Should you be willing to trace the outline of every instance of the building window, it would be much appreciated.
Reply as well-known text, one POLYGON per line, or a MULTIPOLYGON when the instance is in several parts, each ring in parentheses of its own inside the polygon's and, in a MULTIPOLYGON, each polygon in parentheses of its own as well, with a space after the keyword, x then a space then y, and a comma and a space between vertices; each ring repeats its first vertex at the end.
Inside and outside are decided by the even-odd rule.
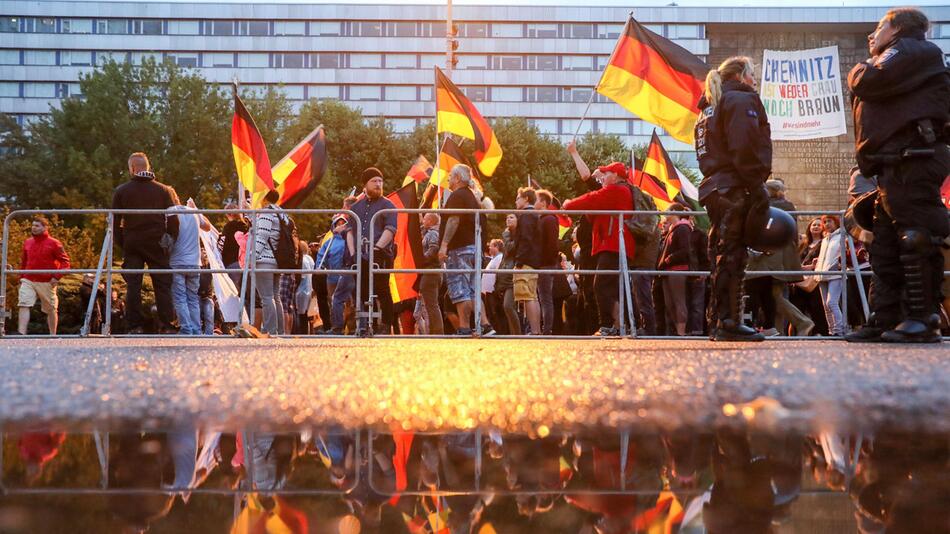
POLYGON ((228 20, 226 21, 213 21, 206 23, 206 27, 210 24, 210 34, 216 36, 230 36, 234 35, 234 25, 233 21, 228 20))
POLYGON ((310 64, 311 68, 330 69, 341 68, 341 54, 335 53, 318 53, 316 54, 311 54, 310 64))
POLYGON ((607 134, 624 135, 624 136, 628 135, 628 120, 622 120, 600 119, 598 123, 600 131, 607 134))
POLYGON ((527 25, 527 33, 529 38, 557 38, 557 29, 558 25, 556 23, 544 24, 535 23, 527 25))
POLYGON ((55 19, 51 18, 24 18, 25 30, 26 32, 37 33, 56 33, 56 28, 55 19))
POLYGON ((276 21, 274 24, 274 36, 301 36, 306 34, 306 24, 301 21, 276 21))
POLYGON ((564 25, 564 38, 587 39, 593 38, 594 33, 594 25, 589 23, 572 23, 564 25))
POLYGON ((661 24, 644 24, 643 27, 650 31, 662 36, 664 35, 664 26, 661 24))
POLYGON ((522 70, 523 66, 523 58, 520 56, 492 56, 492 68, 495 70, 522 70))
POLYGON ((394 118, 388 120, 392 127, 395 133, 410 133, 416 128, 416 119, 412 118, 394 118))
POLYGON ((597 38, 601 38, 614 39, 618 38, 623 30, 624 26, 620 24, 597 24, 597 38))
POLYGON ((62 33, 81 34, 91 34, 93 29, 93 23, 92 19, 63 19, 61 22, 61 29, 62 33))
POLYGON ((529 87, 527 90, 527 102, 557 102, 557 87, 529 87))
POLYGON ((106 19, 97 21, 97 33, 104 34, 128 34, 128 21, 125 19, 106 19))
POLYGON ((481 86, 477 87, 463 87, 462 91, 471 101, 476 102, 482 102, 487 100, 488 88, 481 86))
POLYGON ((417 30, 416 23, 412 22, 396 22, 387 24, 387 35, 398 37, 417 37, 417 30))
POLYGON ((528 56, 528 70, 557 70, 558 68, 557 56, 546 55, 544 56, 528 56))
POLYGON ((19 32, 19 19, 15 17, 10 17, 0 17, 0 32, 14 33, 19 32))
POLYGON ((562 101, 567 102, 584 103, 588 102, 591 97, 592 89, 588 88, 578 88, 564 88, 562 91, 562 101))
POLYGON ((523 92, 521 87, 491 87, 491 100, 495 102, 521 102, 523 99, 523 92))
POLYGON ((686 25, 672 24, 667 26, 667 37, 671 39, 699 39, 703 38, 704 25, 686 25))
POLYGON ((24 65, 56 65, 56 55, 54 51, 44 50, 27 50, 24 54, 24 65))
POLYGON ((131 52, 131 60, 133 65, 141 65, 150 60, 154 61, 154 62, 159 64, 163 62, 162 52, 131 52))
POLYGON ((240 53, 238 56, 238 67, 245 68, 264 68, 269 67, 269 56, 265 53, 240 53))
POLYGON ((274 68, 303 68, 305 60, 305 53, 274 53, 274 62, 273 64, 274 68))
POLYGON ((147 19, 145 20, 133 20, 133 34, 142 35, 162 35, 162 20, 147 19))
POLYGON ((259 99, 265 96, 269 89, 268 85, 258 84, 245 84, 240 86, 240 94, 242 98, 253 99, 259 99))
POLYGON ((275 89, 280 92, 289 100, 304 100, 304 85, 285 85, 276 87, 275 89))
POLYGON ((385 96, 387 101, 417 101, 417 90, 416 86, 385 86, 385 96))
POLYGON ((655 128, 657 131, 658 135, 662 135, 662 130, 657 129, 654 125, 646 122, 642 120, 633 120, 633 126, 632 131, 634 135, 640 135, 644 136, 651 135, 655 128))
POLYGON ((594 56, 562 56, 562 70, 584 70, 586 71, 594 69, 594 56))
POLYGON ((167 59, 173 62, 180 67, 193 68, 198 66, 198 53, 177 53, 171 54, 172 53, 166 55, 167 59))
MULTIPOLYGON (((577 119, 563 119, 561 122, 561 134, 573 134, 577 131, 580 121, 577 119)), ((592 132, 593 126, 591 120, 585 120, 580 126, 579 134, 584 134, 592 132)))
POLYGON ((601 70, 605 69, 610 60, 610 56, 604 55, 599 56, 595 56, 596 60, 596 70, 601 70))
POLYGON ((329 22, 310 22, 310 35, 321 36, 338 36, 342 35, 341 28, 341 22, 337 21, 333 21, 329 22))
POLYGON ((5 65, 20 65, 20 50, 14 49, 2 49, 0 52, 0 64, 5 65))
POLYGON ((24 84, 24 97, 29 98, 56 98, 56 84, 52 83, 38 83, 28 82, 24 84))
POLYGON ((239 31, 239 35, 246 36, 265 36, 269 35, 269 21, 238 21, 239 31))
POLYGON ((435 66, 439 66, 440 68, 444 68, 445 54, 438 54, 434 55, 428 54, 423 54, 420 58, 420 69, 426 69, 431 70, 435 66))
POLYGON ((349 100, 354 101, 377 101, 382 99, 381 94, 383 89, 379 86, 349 86, 349 100))
POLYGON ((82 94, 81 84, 77 83, 68 83, 68 93, 69 97, 80 98, 84 97, 83 92, 82 94))
POLYGON ((489 57, 484 55, 458 55, 459 62, 457 68, 461 69, 476 70, 484 70, 488 68, 489 61, 489 57))
POLYGON ((340 90, 339 86, 327 85, 315 85, 313 86, 309 86, 308 91, 309 97, 319 99, 340 99, 340 90))
POLYGON ((0 97, 19 97, 19 82, 0 82, 0 97))
POLYGON ((204 53, 202 56, 202 63, 204 67, 234 67, 234 54, 230 53, 204 53))
POLYGON ((127 62, 127 54, 123 52, 105 51, 96 51, 94 54, 94 58, 97 65, 102 65, 112 62, 121 64, 127 62))
POLYGON ((487 30, 488 25, 485 23, 464 23, 459 25, 459 35, 462 36, 472 38, 481 38, 486 37, 488 32, 487 30))
POLYGON ((387 54, 385 57, 385 62, 386 68, 393 68, 414 69, 417 65, 417 57, 413 54, 387 54))
POLYGON ((173 20, 168 22, 168 35, 199 35, 199 23, 195 20, 173 20))
POLYGON ((355 54, 350 54, 349 61, 349 68, 382 68, 382 56, 379 54, 355 54))
POLYGON ((420 101, 429 102, 433 100, 433 87, 430 85, 421 86, 420 93, 420 101))
POLYGON ((522 24, 493 23, 491 26, 491 37, 508 38, 519 38, 523 37, 523 28, 522 24))
POLYGON ((60 52, 60 65, 67 66, 88 66, 92 64, 92 51, 84 51, 66 50, 60 52))
MULTIPOLYGON (((932 38, 950 38, 950 24, 944 23, 932 24, 932 38)), ((5 30, 0 30, 1 31, 7 31, 5 30)))
POLYGON ((353 36, 361 36, 366 37, 371 36, 375 37, 382 36, 382 22, 353 22, 352 24, 353 36))
POLYGON ((527 122, 532 126, 537 127, 541 134, 550 135, 558 134, 558 128, 557 119, 528 119, 527 122))

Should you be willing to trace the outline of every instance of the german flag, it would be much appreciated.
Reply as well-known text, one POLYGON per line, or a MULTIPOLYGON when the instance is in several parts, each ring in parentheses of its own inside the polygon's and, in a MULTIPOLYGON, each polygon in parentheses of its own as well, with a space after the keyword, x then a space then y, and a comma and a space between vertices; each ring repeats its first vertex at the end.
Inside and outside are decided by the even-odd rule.
POLYGON ((473 141, 475 145, 475 156, 480 172, 485 176, 492 176, 502 156, 502 150, 494 133, 486 121, 466 96, 444 74, 436 65, 435 69, 436 85, 436 120, 438 133, 452 133, 473 141))
POLYGON ((411 182, 419 183, 420 184, 425 182, 430 178, 433 168, 431 164, 424 156, 420 155, 407 173, 405 177, 402 185, 406 185, 411 182))
POLYGON ((704 81, 709 68, 702 60, 683 48, 643 27, 632 16, 626 24, 597 86, 597 91, 646 121, 663 127, 673 138, 693 145, 693 129, 699 114, 698 102, 704 90, 704 81))
POLYGON ((433 184, 430 182, 427 186, 423 194, 423 198, 420 204, 421 208, 439 209, 439 205, 440 191, 442 188, 433 184))
POLYGON ((446 137, 444 141, 437 160, 438 168, 433 169, 429 183, 448 190, 449 185, 448 180, 449 174, 452 168, 458 164, 467 163, 459 147, 451 137, 446 137))
POLYGON ((642 172, 655 178, 663 185, 669 199, 674 199, 679 195, 683 188, 678 172, 676 168, 665 149, 662 145, 655 129, 642 167, 642 172))
POLYGON ((654 200, 659 210, 666 210, 673 202, 667 191, 666 185, 654 176, 648 174, 643 171, 644 161, 638 159, 631 153, 633 165, 629 182, 651 196, 654 200))
POLYGON ((240 97, 235 89, 234 94, 234 102, 235 108, 232 123, 232 148, 239 180, 252 197, 252 208, 258 208, 263 195, 274 188, 271 167, 264 142, 257 127, 240 97))
MULTIPOLYGON (((411 269, 420 268, 423 264, 423 253, 419 217, 418 213, 397 213, 397 229, 394 238, 396 249, 396 254, 393 269, 411 269)), ((418 284, 420 276, 418 273, 395 273, 390 275, 390 287, 392 298, 394 303, 413 298, 418 296, 418 284)), ((413 181, 387 196, 397 209, 416 209, 418 205, 418 199, 416 191, 416 185, 413 181)))
POLYGON ((328 163, 325 134, 322 126, 318 126, 280 161, 272 168, 272 176, 280 195, 278 203, 281 207, 292 209, 299 207, 305 198, 316 188, 326 171, 328 163))

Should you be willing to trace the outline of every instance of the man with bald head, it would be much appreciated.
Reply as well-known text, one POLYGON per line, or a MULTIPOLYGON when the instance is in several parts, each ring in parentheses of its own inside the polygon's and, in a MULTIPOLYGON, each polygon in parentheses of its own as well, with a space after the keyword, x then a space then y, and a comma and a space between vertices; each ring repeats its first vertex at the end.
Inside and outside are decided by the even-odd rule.
MULTIPOLYGON (((167 217, 162 213, 148 214, 114 214, 114 240, 123 250, 123 269, 143 269, 147 265, 149 269, 169 269, 169 250, 163 249, 160 243, 166 233, 176 238, 178 232, 178 217, 167 217)), ((157 181, 146 155, 137 151, 128 158, 130 180, 115 188, 112 205, 113 209, 163 210, 178 204, 177 194, 173 188, 157 181)), ((145 322, 142 313, 141 286, 143 274, 130 273, 122 275, 127 284, 126 301, 126 315, 130 334, 143 333, 145 322)), ((171 297, 171 274, 150 274, 154 291, 161 331, 171 333, 176 331, 173 327, 174 315, 171 297)))

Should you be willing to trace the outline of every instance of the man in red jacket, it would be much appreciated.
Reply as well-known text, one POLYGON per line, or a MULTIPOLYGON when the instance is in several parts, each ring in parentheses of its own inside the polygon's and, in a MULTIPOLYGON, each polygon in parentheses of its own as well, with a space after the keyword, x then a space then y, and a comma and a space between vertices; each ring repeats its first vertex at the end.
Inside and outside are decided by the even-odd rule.
MULTIPOLYGON (((39 298, 42 311, 46 314, 50 335, 56 335, 58 320, 58 301, 56 289, 60 275, 48 273, 22 274, 18 296, 19 315, 18 320, 18 332, 26 335, 31 309, 39 298)), ((32 237, 27 239, 24 244, 20 268, 24 270, 64 270, 70 268, 70 260, 60 241, 49 236, 48 231, 49 223, 45 217, 35 216, 31 228, 32 237)))
MULTIPOLYGON (((619 225, 622 229, 625 253, 629 263, 634 254, 634 238, 625 225, 620 225, 616 216, 602 215, 589 216, 592 221, 592 241, 591 254, 596 257, 596 269, 613 272, 595 275, 594 290, 597 302, 600 327, 597 336, 614 336, 619 334, 617 326, 615 310, 618 302, 619 280, 616 271, 619 267, 620 235, 619 225)), ((592 175, 604 187, 567 201, 561 207, 566 210, 632 210, 633 202, 630 190, 625 184, 627 177, 627 169, 623 163, 615 162, 608 165, 599 167, 592 175)))

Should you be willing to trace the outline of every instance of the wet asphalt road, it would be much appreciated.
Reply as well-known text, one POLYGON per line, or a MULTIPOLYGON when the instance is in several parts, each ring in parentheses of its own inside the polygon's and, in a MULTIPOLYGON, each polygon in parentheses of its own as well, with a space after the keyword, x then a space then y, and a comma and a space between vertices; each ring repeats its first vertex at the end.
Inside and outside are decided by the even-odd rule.
POLYGON ((715 344, 704 341, 616 340, 565 340, 306 339, 249 340, 243 339, 42 339, 0 339, 0 422, 6 430, 23 427, 117 427, 128 423, 149 428, 197 424, 234 428, 286 428, 300 425, 448 430, 489 427, 539 434, 582 427, 669 426, 749 421, 763 427, 780 424, 875 427, 882 424, 947 431, 950 427, 950 345, 934 346, 851 345, 837 341, 772 341, 756 344, 715 344))

